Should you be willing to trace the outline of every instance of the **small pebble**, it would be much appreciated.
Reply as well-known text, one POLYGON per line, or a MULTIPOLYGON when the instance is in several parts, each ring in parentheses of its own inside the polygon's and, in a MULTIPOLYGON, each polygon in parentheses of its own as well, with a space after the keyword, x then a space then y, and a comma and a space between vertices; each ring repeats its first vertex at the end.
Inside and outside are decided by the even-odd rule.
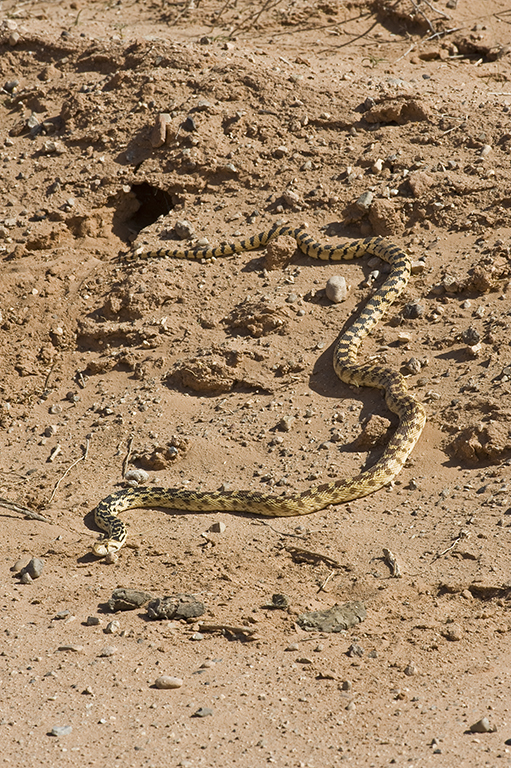
POLYGON ((44 566, 44 562, 39 558, 32 558, 25 568, 24 571, 33 579, 39 578, 42 574, 44 566))
POLYGON ((27 566, 31 559, 30 555, 26 555, 16 561, 14 565, 10 567, 11 572, 18 573, 23 570, 27 566))
POLYGON ((59 646, 57 650, 60 651, 79 653, 81 653, 85 650, 83 645, 75 644, 67 644, 69 645, 65 645, 59 646))
POLYGON ((226 530, 226 524, 222 522, 216 522, 211 525, 208 532, 220 533, 224 533, 226 530))
POLYGON ((484 717, 473 724, 469 727, 469 731, 473 733, 486 733, 491 732, 495 730, 490 724, 488 718, 484 717))
POLYGON ((23 584, 29 584, 33 582, 32 578, 28 572, 23 572, 21 575, 20 582, 23 584))
POLYGON ((298 651, 299 650, 299 646, 298 643, 290 643, 285 649, 285 651, 290 652, 298 651))
POLYGON ((347 286, 345 278, 342 276, 331 276, 326 284, 326 294, 329 299, 335 303, 341 303, 347 298, 347 286))
POLYGON ((187 220, 179 220, 174 224, 174 229, 176 233, 180 239, 188 239, 192 237, 194 233, 194 228, 192 224, 187 220))
POLYGON ((417 674, 418 673, 418 669, 415 663, 414 662, 410 662, 405 668, 404 670, 404 674, 408 676, 413 676, 417 674))
POLYGON ((200 633, 201 632, 197 632, 193 634, 192 634, 190 638, 193 641, 202 641, 204 638, 204 634, 200 633))
POLYGON ((127 482, 131 484, 138 485, 145 483, 149 478, 149 474, 145 470, 141 469, 130 469, 125 473, 124 478, 127 482))
POLYGON ((425 312, 425 307, 417 301, 413 301, 408 303, 404 306, 402 314, 404 318, 411 319, 415 319, 419 318, 423 316, 425 312))
POLYGON ((162 675, 156 679, 154 684, 156 688, 161 689, 173 689, 180 688, 183 684, 183 679, 166 675, 162 675))
POLYGON ((107 625, 105 629, 105 633, 108 634, 116 634, 120 629, 120 622, 117 620, 111 620, 107 625))
POLYGON ((276 593, 272 595, 271 604, 272 607, 284 610, 288 608, 290 604, 290 599, 285 595, 280 593, 276 593))
POLYGON ((453 624, 446 629, 443 633, 444 638, 450 641, 457 641, 461 640, 463 636, 463 632, 461 627, 455 624, 453 624))
POLYGON ((73 729, 71 725, 66 725, 64 726, 55 726, 50 730, 50 735, 58 737, 66 736, 71 734, 73 729))
POLYGON ((347 653, 348 656, 353 657, 360 657, 364 655, 364 649, 359 645, 355 643, 352 643, 349 647, 347 653))
POLYGON ((208 707, 201 707, 191 716, 194 717, 198 717, 200 718, 208 716, 213 715, 214 711, 214 710, 208 707))
POLYGON ((470 327, 462 332, 462 338, 465 343, 470 346, 474 346, 480 342, 480 333, 474 327, 470 327))
POLYGON ((283 416, 277 424, 277 428, 281 431, 286 432, 290 432, 296 419, 292 416, 283 416))
POLYGON ((364 211, 368 211, 373 201, 373 193, 370 191, 366 191, 356 200, 355 204, 360 210, 364 211))
POLYGON ((107 658, 112 656, 117 652, 117 648, 114 646, 105 646, 100 652, 98 655, 101 658, 107 658))

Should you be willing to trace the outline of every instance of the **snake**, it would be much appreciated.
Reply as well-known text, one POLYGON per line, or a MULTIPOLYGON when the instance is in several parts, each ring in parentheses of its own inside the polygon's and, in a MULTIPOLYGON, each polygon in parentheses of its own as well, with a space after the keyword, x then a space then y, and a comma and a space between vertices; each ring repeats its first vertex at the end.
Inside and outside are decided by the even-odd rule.
POLYGON ((357 239, 336 245, 318 243, 301 227, 294 228, 286 224, 276 224, 266 231, 251 237, 214 247, 208 245, 181 249, 158 249, 136 254, 135 258, 175 258, 206 261, 262 248, 275 238, 285 235, 293 237, 302 252, 313 259, 329 262, 347 261, 365 255, 377 256, 390 265, 390 271, 381 286, 374 291, 353 323, 337 337, 333 349, 333 367, 336 375, 344 383, 358 387, 372 387, 383 391, 388 408, 398 416, 399 423, 379 459, 371 466, 355 476, 336 480, 311 487, 301 492, 286 493, 282 495, 249 490, 230 490, 198 491, 181 488, 149 487, 133 487, 120 489, 100 501, 93 511, 95 523, 106 534, 93 544, 92 551, 95 556, 104 557, 117 552, 126 543, 127 527, 118 514, 130 508, 159 508, 200 512, 236 512, 276 518, 307 515, 325 508, 364 497, 391 483, 398 474, 418 441, 426 420, 425 408, 408 391, 404 377, 400 372, 384 365, 377 358, 357 364, 357 355, 361 343, 403 291, 411 274, 411 259, 402 248, 379 236, 357 239))

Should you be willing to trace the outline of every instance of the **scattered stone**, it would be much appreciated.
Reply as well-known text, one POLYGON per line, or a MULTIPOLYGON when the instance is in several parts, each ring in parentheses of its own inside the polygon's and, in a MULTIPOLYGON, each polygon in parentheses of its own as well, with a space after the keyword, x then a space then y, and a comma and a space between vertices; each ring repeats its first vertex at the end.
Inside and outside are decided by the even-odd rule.
POLYGON ((222 522, 216 522, 211 525, 209 529, 208 528, 209 532, 218 533, 224 533, 226 530, 226 524, 222 522))
POLYGON ((150 619, 155 620, 159 620, 163 619, 172 620, 195 618, 204 614, 206 609, 204 604, 196 599, 194 595, 183 594, 179 593, 174 596, 169 596, 154 599, 147 605, 147 614, 150 619))
POLYGON ((442 633, 443 637, 449 641, 459 641, 463 638, 463 633, 462 629, 459 625, 453 624, 446 629, 442 633))
POLYGON ((290 603, 290 598, 283 594, 277 593, 272 595, 271 603, 271 607, 276 609, 285 610, 289 609, 290 603))
POLYGON ((299 644, 297 643, 290 643, 285 649, 286 652, 294 652, 299 650, 299 644))
POLYGON ((341 690, 348 691, 352 690, 353 685, 351 681, 347 680, 344 681, 343 680, 340 686, 341 690))
POLYGON ((33 582, 32 578, 28 572, 25 571, 20 574, 20 583, 23 584, 29 584, 33 582))
POLYGON ((154 686, 159 689, 176 689, 182 687, 184 681, 180 678, 166 675, 162 675, 155 680, 154 686))
POLYGON ((121 626, 119 621, 115 620, 114 620, 110 622, 109 622, 104 630, 106 634, 115 634, 119 631, 121 626))
POLYGON ((285 157, 285 156, 289 154, 289 150, 287 146, 283 145, 281 145, 274 150, 274 157, 279 158, 285 157))
POLYGON ((145 470, 141 469, 130 469, 125 473, 124 478, 128 484, 134 487, 146 483, 149 478, 149 474, 145 470))
POLYGON ((113 612, 135 610, 143 606, 153 597, 151 594, 127 588, 116 588, 113 592, 108 601, 109 610, 113 612))
POLYGON ((327 281, 325 290, 327 298, 336 303, 341 303, 346 299, 348 291, 346 281, 343 276, 332 276, 327 281))
POLYGON ((297 617, 296 621, 299 626, 306 631, 337 632, 345 631, 351 627, 356 625, 365 620, 367 613, 365 606, 361 601, 353 601, 340 605, 336 604, 330 608, 322 611, 307 612, 297 617))
POLYGON ((469 731, 473 733, 484 733, 493 732, 497 729, 491 726, 488 718, 484 717, 473 724, 469 727, 469 731))
POLYGON ((349 647, 347 653, 348 657, 362 657, 364 654, 364 650, 361 646, 356 643, 352 643, 349 647))
POLYGON ((99 617, 93 616, 88 616, 84 623, 87 626, 97 626, 101 624, 101 620, 99 617))
POLYGON ((57 737, 61 737, 66 736, 71 734, 73 729, 71 725, 67 725, 63 726, 55 726, 50 730, 49 735, 57 737))
POLYGON ((406 361, 403 365, 404 369, 410 373, 416 375, 421 371, 422 367, 422 363, 417 358, 413 357, 406 361))
POLYGON ((296 420, 293 416, 288 415, 282 417, 278 423, 277 426, 278 429, 283 432, 290 432, 296 420))
POLYGON ((415 319, 419 318, 423 316, 425 312, 425 308, 419 301, 415 300, 406 304, 403 309, 402 314, 404 319, 415 319))
POLYGON ((462 332, 462 339, 465 343, 471 347, 479 343, 481 338, 479 332, 474 327, 470 327, 462 332))
POLYGON ((191 634, 190 640, 195 641, 200 641, 204 640, 205 635, 202 633, 198 632, 191 634))
POLYGON ((404 670, 404 674, 408 676, 413 676, 417 674, 418 672, 418 668, 414 662, 410 662, 405 668, 404 670))
POLYGON ((60 611, 54 616, 52 620, 57 621, 65 620, 66 619, 70 616, 71 616, 71 612, 69 609, 65 609, 61 611, 60 611))
POLYGON ((117 648, 114 646, 104 646, 102 650, 99 652, 98 657, 103 658, 107 658, 111 657, 117 653, 117 648))
POLYGON ((285 203, 291 207, 296 207, 301 204, 300 198, 298 194, 292 190, 288 189, 283 192, 282 197, 285 203))
POLYGON ((212 708, 206 707, 201 707, 197 710, 196 710, 192 716, 193 717, 203 718, 204 717, 213 715, 214 711, 212 708))
POLYGON ((309 665, 313 664, 313 660, 307 657, 300 657, 296 659, 296 663, 298 663, 304 665, 309 665))
POLYGON ((27 565, 22 571, 26 573, 34 580, 40 577, 42 574, 44 566, 44 561, 39 558, 32 558, 27 565))
POLYGON ((66 652, 81 653, 85 650, 83 645, 75 644, 66 644, 68 645, 63 645, 58 647, 57 650, 59 651, 66 652))
POLYGON ((25 555, 16 561, 12 567, 11 565, 10 571, 14 573, 18 573, 26 568, 31 559, 30 555, 25 555))
POLYGON ((373 193, 370 191, 366 191, 356 200, 355 205, 361 210, 365 212, 369 210, 373 201, 373 193))
POLYGON ((177 220, 174 226, 174 230, 179 238, 183 240, 192 238, 194 234, 194 228, 192 224, 187 220, 177 220))

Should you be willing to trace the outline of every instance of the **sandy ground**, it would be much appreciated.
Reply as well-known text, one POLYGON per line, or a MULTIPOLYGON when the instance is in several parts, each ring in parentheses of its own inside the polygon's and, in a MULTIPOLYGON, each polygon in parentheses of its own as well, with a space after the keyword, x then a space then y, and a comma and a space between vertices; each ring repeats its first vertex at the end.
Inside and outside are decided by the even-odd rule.
POLYGON ((0 13, 0 209, 1 477, 3 506, 1 534, 0 765, 203 766, 502 766, 511 764, 510 399, 511 13, 504 2, 267 2, 24 2, 4 1, 0 13), (122 487, 125 468, 144 468, 150 484, 208 490, 247 488, 281 494, 353 474, 374 462, 382 450, 363 426, 373 414, 397 425, 378 392, 342 385, 332 370, 332 345, 381 281, 385 267, 373 259, 337 264, 316 263, 288 248, 288 260, 272 265, 262 250, 208 262, 131 258, 135 250, 220 243, 264 231, 278 221, 307 227, 323 243, 381 234, 409 250, 415 269, 409 286, 363 346, 361 357, 377 354, 406 375, 411 393, 426 406, 428 422, 412 457, 393 484, 372 496, 301 518, 269 519, 227 514, 184 514, 162 509, 128 510, 129 540, 113 564, 91 557, 90 547, 99 535, 90 512, 102 497, 122 487), (107 602, 118 585, 161 597, 184 592, 206 606, 201 617, 150 621, 144 607, 112 614, 107 602), (330 633, 300 629, 299 615, 352 601, 364 603, 367 618, 346 632, 330 633), (326 280, 343 275, 349 287, 347 300, 335 305, 325 295, 326 280), (44 562, 33 581, 19 571, 32 557, 44 562), (180 677, 180 687, 160 690, 154 684, 160 676, 180 677), (383 556, 386 548, 398 558, 399 578, 383 556), (23 506, 47 519, 23 518, 23 506), (285 595, 284 608, 276 608, 272 595, 285 595))

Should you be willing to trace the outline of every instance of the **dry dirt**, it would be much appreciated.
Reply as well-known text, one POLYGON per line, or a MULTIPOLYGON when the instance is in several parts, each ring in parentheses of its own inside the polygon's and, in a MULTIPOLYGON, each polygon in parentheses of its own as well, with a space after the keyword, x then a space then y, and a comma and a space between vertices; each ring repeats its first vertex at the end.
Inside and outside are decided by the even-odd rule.
POLYGON ((1 748, 0 765, 205 766, 502 766, 511 764, 511 489, 510 484, 511 280, 511 13, 505 2, 337 2, 111 2, 6 2, 0 11, 0 293, 2 498, 40 513, 48 522, 2 507, 1 748), (113 565, 91 557, 90 546, 99 534, 90 513, 98 501, 123 485, 123 468, 144 467, 150 484, 201 489, 252 488, 281 493, 355 473, 376 460, 381 447, 357 439, 371 414, 394 420, 378 392, 340 384, 332 370, 332 343, 371 294, 376 263, 320 264, 288 249, 289 263, 269 263, 263 251, 207 262, 128 258, 135 250, 224 241, 261 232, 279 220, 308 228, 322 243, 379 233, 406 247, 417 264, 407 289, 362 348, 362 357, 378 353, 407 375, 410 390, 425 406, 429 420, 411 459, 391 486, 367 498, 301 518, 265 520, 225 513, 184 515, 156 509, 128 511, 129 541, 113 565), (158 597, 186 592, 206 604, 200 619, 149 621, 144 608, 113 615, 106 603, 116 586, 139 589, 158 597), (298 614, 356 600, 364 603, 368 618, 345 633, 306 632, 297 625, 298 614), (347 301, 334 305, 324 296, 327 277, 342 274, 350 285, 347 301), (42 576, 25 584, 11 567, 34 556, 44 561, 42 576), (162 691, 153 686, 161 674, 182 678, 182 687, 162 691), (402 577, 393 577, 383 549, 395 553, 402 577), (274 593, 288 597, 288 609, 271 608, 274 593), (484 717, 490 731, 469 732, 484 717), (373 204, 356 203, 368 191, 373 204))

